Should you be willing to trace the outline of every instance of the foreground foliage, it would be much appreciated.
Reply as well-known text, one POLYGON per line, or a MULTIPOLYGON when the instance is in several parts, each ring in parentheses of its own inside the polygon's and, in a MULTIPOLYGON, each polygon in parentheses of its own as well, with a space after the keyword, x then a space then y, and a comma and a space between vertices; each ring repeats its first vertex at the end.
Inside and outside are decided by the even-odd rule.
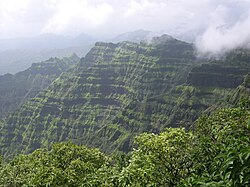
POLYGON ((146 186, 150 187, 163 186, 169 187, 174 186, 205 186, 214 187, 221 186, 245 187, 250 185, 250 112, 246 104, 237 108, 225 109, 221 110, 210 116, 204 116, 199 119, 196 124, 193 132, 188 132, 184 129, 178 128, 171 128, 160 134, 144 133, 136 138, 137 148, 133 150, 130 154, 123 154, 110 158, 96 149, 91 149, 84 146, 78 146, 71 143, 62 143, 54 144, 51 150, 39 149, 28 155, 20 155, 9 162, 2 165, 0 171, 0 186, 112 186, 146 186))
POLYGON ((209 117, 203 117, 199 119, 198 123, 196 123, 196 130, 195 133, 198 145, 193 149, 194 167, 194 171, 190 177, 184 181, 185 186, 233 186, 238 187, 250 185, 250 113, 248 107, 246 105, 236 108, 220 110, 215 114, 209 117))

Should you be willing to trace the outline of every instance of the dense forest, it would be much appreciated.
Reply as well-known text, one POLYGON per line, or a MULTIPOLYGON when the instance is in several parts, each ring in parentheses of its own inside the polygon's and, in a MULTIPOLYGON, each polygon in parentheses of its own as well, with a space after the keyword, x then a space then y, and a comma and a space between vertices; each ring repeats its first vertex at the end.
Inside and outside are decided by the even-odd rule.
POLYGON ((187 131, 183 128, 169 128, 159 134, 149 133, 144 133, 135 138, 136 146, 131 153, 108 156, 96 149, 79 146, 69 142, 63 143, 54 143, 51 149, 38 149, 32 153, 27 155, 20 155, 8 162, 2 162, 0 169, 0 184, 3 186, 89 186, 143 186, 154 187, 163 186, 167 187, 176 186, 181 186, 186 187, 193 186, 226 187, 230 186, 239 187, 246 187, 250 185, 250 116, 249 103, 242 103, 237 107, 219 110, 208 116, 201 116, 194 125, 194 130, 187 131))
POLYGON ((14 75, 5 75, 0 77, 2 104, 6 101, 11 104, 1 105, 3 119, 0 122, 0 151, 1 155, 0 178, 0 186, 118 186, 142 186, 155 187, 159 186, 170 187, 174 186, 245 187, 250 186, 250 101, 249 50, 239 49, 229 52, 223 59, 207 59, 197 58, 195 47, 191 44, 176 39, 168 35, 152 38, 150 43, 145 42, 135 43, 131 42, 111 43, 97 42, 85 57, 80 59, 76 56, 62 59, 52 58, 47 61, 32 65, 29 69, 14 75), (18 99, 18 103, 13 103, 13 98, 18 99))

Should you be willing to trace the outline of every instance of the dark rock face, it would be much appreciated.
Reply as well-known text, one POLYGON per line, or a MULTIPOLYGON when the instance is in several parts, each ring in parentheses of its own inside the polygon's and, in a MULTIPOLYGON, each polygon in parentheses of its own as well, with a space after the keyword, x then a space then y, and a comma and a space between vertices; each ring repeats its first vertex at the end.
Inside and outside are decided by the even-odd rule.
POLYGON ((214 64, 203 64, 202 66, 193 68, 189 75, 187 79, 187 83, 191 85, 198 86, 214 87, 231 88, 235 88, 239 85, 243 83, 244 79, 244 75, 245 75, 249 72, 249 68, 241 68, 229 66, 225 66, 214 64))

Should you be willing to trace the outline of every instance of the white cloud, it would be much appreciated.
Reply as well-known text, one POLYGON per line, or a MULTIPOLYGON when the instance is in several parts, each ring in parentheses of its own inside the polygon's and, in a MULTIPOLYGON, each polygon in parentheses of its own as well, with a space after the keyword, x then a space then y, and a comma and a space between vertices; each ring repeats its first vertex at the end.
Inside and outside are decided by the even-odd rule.
POLYGON ((98 36, 112 37, 117 34, 138 29, 143 29, 157 31, 164 31, 174 36, 187 38, 190 37, 196 37, 197 47, 201 53, 217 53, 246 45, 249 41, 250 36, 250 0, 118 0, 44 0, 40 1, 36 0, 0 0, 0 38, 37 35, 41 33, 49 32, 59 34, 73 35, 84 32, 98 36))
POLYGON ((15 0, 0 0, 0 38, 9 38, 23 36, 29 36, 36 35, 41 30, 42 26, 42 25, 51 15, 51 11, 47 8, 46 3, 48 1, 22 0, 23 1, 15 0))
POLYGON ((5 16, 16 16, 18 14, 22 13, 26 7, 30 0, 23 0, 18 3, 17 2, 16 0, 7 0, 9 1, 4 0, 0 0, 0 5, 1 3, 0 10, 1 15, 0 13, 0 15, 4 17, 5 16))
POLYGON ((153 8, 154 4, 153 2, 150 2, 147 0, 139 2, 135 1, 130 1, 128 4, 128 8, 125 13, 125 17, 128 17, 133 16, 139 13, 144 13, 144 15, 147 14, 147 11, 152 8, 153 8))
POLYGON ((198 48, 201 53, 208 54, 212 54, 219 55, 236 48, 244 47, 248 44, 250 43, 250 33, 249 29, 250 23, 250 17, 248 16, 249 17, 245 20, 241 22, 237 22, 236 24, 229 28, 221 26, 216 27, 215 25, 211 25, 205 32, 197 41, 196 43, 198 48))
MULTIPOLYGON (((207 26, 203 33, 198 37, 197 36, 196 45, 199 51, 203 55, 214 55, 218 56, 222 55, 228 51, 236 48, 245 47, 249 44, 250 40, 250 5, 241 8, 239 13, 232 11, 235 7, 237 11, 237 6, 242 6, 248 4, 235 4, 233 8, 230 3, 226 6, 222 5, 217 6, 215 10, 208 15, 207 26)), ((242 0, 237 2, 239 3, 246 2, 250 2, 246 0, 242 0)))
POLYGON ((85 0, 55 0, 52 7, 55 11, 54 15, 50 18, 45 26, 42 30, 42 32, 52 32, 58 34, 69 33, 73 34, 78 33, 84 30, 94 29, 100 25, 105 24, 106 21, 113 12, 113 8, 107 3, 103 3, 96 5, 91 5, 85 0))

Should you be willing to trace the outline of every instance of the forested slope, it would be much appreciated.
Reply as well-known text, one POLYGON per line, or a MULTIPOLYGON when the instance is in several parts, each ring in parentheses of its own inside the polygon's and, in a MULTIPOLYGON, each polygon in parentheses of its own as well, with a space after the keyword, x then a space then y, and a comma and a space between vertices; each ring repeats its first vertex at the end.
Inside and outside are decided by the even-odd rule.
POLYGON ((193 186, 202 187, 206 186, 217 187, 246 187, 250 185, 250 171, 249 167, 250 161, 250 128, 249 124, 250 116, 249 104, 245 103, 241 103, 238 107, 223 109, 216 111, 213 115, 201 117, 194 125, 195 131, 187 131, 181 128, 170 128, 159 134, 149 133, 142 134, 136 138, 136 147, 131 153, 118 155, 112 157, 106 155, 95 149, 91 149, 84 146, 78 146, 71 143, 60 143, 54 144, 50 150, 43 149, 39 149, 28 155, 20 155, 9 162, 0 164, 0 186, 62 186, 66 187, 89 186, 117 187, 138 186, 160 187, 173 186, 186 187, 193 186))
POLYGON ((8 113, 12 112, 21 104, 29 98, 35 97, 38 93, 44 89, 55 79, 63 72, 69 69, 75 65, 80 59, 76 55, 72 55, 71 57, 59 59, 60 58, 51 58, 48 60, 43 62, 37 63, 32 64, 32 66, 26 70, 15 74, 14 75, 10 74, 6 74, 0 77, 0 118, 5 117, 8 113))

